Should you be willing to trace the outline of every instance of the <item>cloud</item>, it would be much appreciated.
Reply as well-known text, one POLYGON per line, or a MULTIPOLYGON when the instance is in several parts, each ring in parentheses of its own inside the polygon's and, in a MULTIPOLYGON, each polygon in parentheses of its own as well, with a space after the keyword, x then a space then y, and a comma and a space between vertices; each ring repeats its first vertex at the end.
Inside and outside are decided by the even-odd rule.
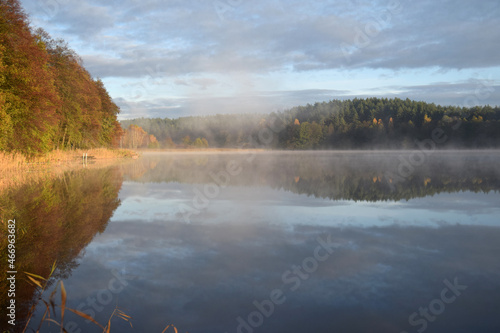
MULTIPOLYGON (((88 65, 97 76, 144 76, 144 67, 162 64, 168 74, 205 72, 252 71, 262 72, 282 70, 291 66, 296 70, 343 68, 406 68, 437 67, 461 69, 499 66, 498 50, 500 11, 496 0, 487 0, 477 3, 466 1, 421 1, 417 3, 403 0, 395 1, 396 5, 383 1, 373 3, 346 1, 301 3, 297 1, 251 2, 233 6, 226 4, 223 15, 217 12, 216 3, 197 1, 159 1, 87 2, 51 0, 60 4, 47 24, 58 27, 59 32, 87 41, 115 35, 120 41, 110 44, 98 55, 82 54, 88 65), (143 57, 138 61, 124 52, 134 46, 143 57), (341 45, 351 51, 347 59, 341 45), (117 54, 116 59, 108 54, 117 54)), ((26 7, 40 15, 43 7, 25 0, 26 7)))
MULTIPOLYGON (((214 105, 203 105, 208 113, 223 113, 236 109, 218 93, 225 87, 230 93, 225 94, 248 100, 248 94, 258 96, 254 110, 265 100, 267 109, 326 100, 336 98, 373 96, 411 98, 443 104, 464 105, 464 97, 475 89, 470 81, 472 71, 486 73, 499 70, 500 10, 497 0, 485 0, 478 3, 464 0, 456 1, 407 0, 379 1, 350 0, 301 2, 297 0, 251 1, 193 1, 125 0, 121 1, 21 0, 36 25, 40 25, 56 37, 63 37, 82 56, 85 66, 93 76, 109 80, 123 80, 124 86, 129 87, 139 80, 153 80, 164 89, 148 97, 155 108, 146 110, 151 114, 198 114, 201 109, 197 93, 204 92, 213 96, 214 105), (351 83, 351 92, 321 96, 306 91, 311 89, 348 90, 330 80, 322 88, 315 82, 333 71, 357 74, 360 82, 371 73, 383 71, 389 75, 402 70, 425 71, 428 79, 419 86, 411 83, 412 73, 399 77, 395 85, 374 83, 372 87, 355 91, 351 83), (189 104, 178 103, 174 113, 168 104, 163 106, 166 95, 189 99, 189 104), (284 103, 283 96, 261 96, 262 92, 283 89, 294 91, 284 103), (274 75, 283 78, 272 87, 265 79, 274 75), (441 72, 442 83, 436 84, 433 76, 436 71, 441 72), (241 81, 233 86, 223 86, 234 78, 241 81), (385 87, 395 89, 381 91, 385 87)), ((113 97, 126 99, 128 103, 145 104, 140 100, 126 95, 126 87, 110 91, 113 97)), ((468 104, 500 104, 498 88, 487 97, 468 104)))
MULTIPOLYGON (((345 90, 317 89, 281 91, 270 91, 254 92, 250 94, 227 97, 210 96, 182 98, 160 98, 143 101, 139 100, 127 100, 123 98, 114 99, 121 109, 120 119, 128 119, 140 117, 162 117, 175 118, 187 115, 199 115, 237 113, 266 113, 286 110, 298 105, 312 104, 337 99, 343 100, 348 99, 373 97, 410 99, 445 105, 452 105, 466 107, 478 105, 487 105, 496 106, 500 105, 500 85, 496 81, 475 79, 459 83, 451 83, 447 82, 426 84, 415 86, 388 86, 375 88, 365 94, 357 94, 353 91, 345 90)), ((188 87, 194 84, 189 81, 177 79, 174 84, 188 87)))
POLYGON ((454 83, 449 82, 433 83, 415 86, 408 86, 386 87, 386 90, 394 90, 399 92, 391 94, 384 94, 385 96, 390 97, 408 98, 418 100, 432 102, 443 105, 453 105, 466 107, 470 107, 478 105, 489 105, 496 106, 500 105, 500 85, 497 81, 484 79, 470 79, 464 82, 454 83))
POLYGON ((184 86, 196 86, 202 90, 206 90, 208 86, 212 85, 217 84, 217 81, 213 79, 207 78, 194 78, 190 80, 189 81, 181 79, 176 79, 173 84, 184 86))
MULTIPOLYGON (((311 89, 311 90, 272 91, 262 92, 256 92, 243 95, 219 97, 215 96, 204 96, 198 97, 194 96, 187 98, 160 98, 148 100, 127 100, 123 98, 118 98, 114 100, 121 109, 120 119, 128 119, 140 117, 162 117, 175 118, 186 115, 189 111, 189 115, 198 115, 238 113, 267 113, 285 110, 297 105, 303 105, 320 101, 326 101, 337 98, 341 98, 348 91, 311 89)), ((183 80, 175 80, 175 84, 183 86, 189 86, 193 83, 183 80)))

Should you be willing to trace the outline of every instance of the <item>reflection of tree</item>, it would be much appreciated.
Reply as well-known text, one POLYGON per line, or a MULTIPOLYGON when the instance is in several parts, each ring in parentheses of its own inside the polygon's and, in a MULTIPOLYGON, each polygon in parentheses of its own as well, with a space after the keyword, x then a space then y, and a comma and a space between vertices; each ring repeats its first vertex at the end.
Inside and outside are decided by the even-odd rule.
MULTIPOLYGON (((34 288, 22 280, 24 270, 42 276, 48 276, 53 262, 57 259, 56 279, 68 277, 73 269, 78 266, 76 259, 80 253, 91 241, 97 232, 103 233, 114 211, 119 205, 118 192, 121 187, 122 179, 119 170, 115 168, 93 170, 84 170, 69 172, 58 178, 27 185, 3 194, 0 198, 0 214, 4 223, 2 227, 2 234, 5 232, 7 219, 15 219, 17 226, 16 253, 17 284, 16 289, 17 317, 18 323, 22 321, 27 311, 34 292, 34 288)), ((2 297, 6 297, 6 277, 3 276, 0 286, 2 297)), ((2 235, 1 252, 3 257, 7 252, 6 237, 2 235)), ((2 307, 6 306, 7 299, 2 299, 2 307)))
POLYGON ((285 153, 257 154, 252 161, 248 162, 250 155, 167 155, 147 156, 136 165, 124 166, 133 170, 139 168, 143 171, 140 178, 134 177, 137 181, 150 182, 213 183, 213 175, 225 171, 228 162, 233 159, 242 169, 241 174, 230 177, 230 184, 237 186, 268 186, 297 193, 338 200, 342 199, 374 201, 383 200, 399 200, 432 195, 442 192, 454 192, 461 191, 486 192, 500 189, 500 179, 497 169, 499 157, 494 154, 448 153, 441 152, 427 156, 421 166, 411 166, 411 172, 401 175, 402 160, 407 160, 411 152, 361 154, 357 153, 318 153, 285 153), (155 160, 154 168, 147 168, 155 160))

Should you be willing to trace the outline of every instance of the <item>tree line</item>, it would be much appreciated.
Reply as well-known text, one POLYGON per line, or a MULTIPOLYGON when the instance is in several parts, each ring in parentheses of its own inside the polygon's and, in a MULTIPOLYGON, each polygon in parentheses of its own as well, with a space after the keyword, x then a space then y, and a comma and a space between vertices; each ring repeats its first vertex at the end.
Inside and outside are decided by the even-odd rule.
POLYGON ((118 143, 122 131, 117 118, 120 109, 112 100, 101 80, 93 78, 83 66, 81 58, 70 48, 64 40, 54 40, 42 29, 35 30, 30 27, 28 18, 18 0, 0 0, 0 150, 19 152, 29 155, 39 154, 55 149, 108 147, 118 143))
POLYGON ((379 148, 411 149, 418 145, 418 141, 432 138, 437 128, 445 139, 441 147, 500 147, 500 108, 488 106, 463 107, 439 105, 407 99, 368 98, 355 100, 335 100, 295 107, 284 111, 264 115, 254 114, 183 117, 175 119, 161 118, 142 118, 122 121, 121 124, 128 134, 131 125, 139 127, 146 133, 154 136, 158 143, 156 148, 185 147, 189 138, 204 138, 210 147, 251 148, 263 145, 262 140, 259 136, 263 129, 272 129, 273 137, 271 143, 265 141, 265 147, 276 149, 336 149, 379 148))

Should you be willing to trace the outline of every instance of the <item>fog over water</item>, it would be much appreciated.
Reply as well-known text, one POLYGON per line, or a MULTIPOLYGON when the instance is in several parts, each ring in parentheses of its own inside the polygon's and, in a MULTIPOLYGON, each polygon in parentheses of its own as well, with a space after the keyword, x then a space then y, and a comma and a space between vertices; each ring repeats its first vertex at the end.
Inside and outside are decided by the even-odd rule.
MULTIPOLYGON (((173 324, 183 332, 378 332, 496 332, 500 322, 495 310, 500 300, 500 265, 498 259, 500 248, 500 193, 499 153, 495 151, 480 152, 433 152, 417 165, 411 162, 403 168, 404 161, 416 161, 411 152, 242 152, 219 154, 146 154, 135 162, 113 168, 124 177, 119 194, 120 203, 103 232, 96 235, 75 260, 77 265, 64 282, 68 293, 68 306, 85 311, 105 323, 116 305, 133 317, 134 330, 125 322, 115 318, 113 328, 120 332, 161 332, 167 324, 173 324), (116 274, 125 281, 123 289, 115 293, 105 292, 116 274), (88 304, 89 297, 95 299, 96 309, 88 304)), ((68 315, 83 332, 99 332, 98 327, 68 315)))

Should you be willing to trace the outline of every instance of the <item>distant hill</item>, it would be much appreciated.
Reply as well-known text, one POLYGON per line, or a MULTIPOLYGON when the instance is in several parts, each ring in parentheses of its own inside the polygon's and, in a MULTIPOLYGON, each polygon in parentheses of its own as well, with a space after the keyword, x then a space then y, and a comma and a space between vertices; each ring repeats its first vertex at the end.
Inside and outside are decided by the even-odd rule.
POLYGON ((145 139, 134 143, 136 147, 151 147, 150 137, 155 143, 153 148, 165 148, 197 146, 196 139, 205 139, 209 147, 231 147, 252 148, 259 147, 279 149, 335 149, 380 148, 409 149, 418 147, 419 143, 433 144, 439 148, 488 148, 500 146, 500 108, 488 106, 465 108, 453 106, 442 106, 413 100, 370 98, 339 101, 338 100, 297 107, 278 113, 266 114, 225 115, 186 117, 175 119, 143 118, 121 121, 121 125, 126 131, 125 146, 131 146, 130 133, 139 129, 144 132, 145 139))

